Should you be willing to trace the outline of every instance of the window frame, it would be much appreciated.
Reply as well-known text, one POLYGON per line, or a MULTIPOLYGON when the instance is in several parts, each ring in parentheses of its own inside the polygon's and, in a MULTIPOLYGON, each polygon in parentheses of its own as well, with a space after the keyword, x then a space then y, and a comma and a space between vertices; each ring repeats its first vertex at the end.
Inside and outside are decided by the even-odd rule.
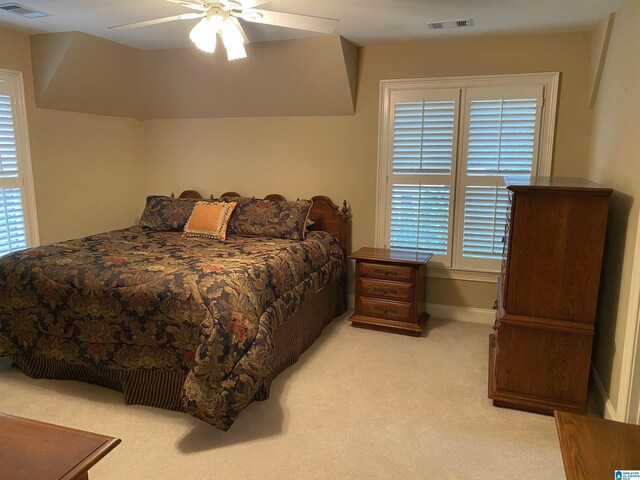
MULTIPOLYGON (((466 161, 461 155, 466 150, 463 126, 467 121, 464 116, 465 89, 476 87, 492 87, 526 85, 541 85, 543 89, 543 101, 539 137, 536 175, 551 176, 560 75, 559 71, 542 73, 516 74, 384 80, 380 81, 376 202, 375 229, 375 247, 383 248, 387 245, 389 236, 389 201, 387 197, 389 172, 392 162, 390 154, 390 135, 393 107, 391 100, 393 92, 411 91, 429 89, 447 89, 458 88, 461 92, 456 138, 458 143, 456 147, 457 157, 453 162, 455 167, 452 189, 455 193, 451 199, 451 213, 453 228, 450 234, 450 240, 455 252, 462 239, 462 232, 459 227, 461 207, 458 192, 460 184, 461 172, 466 161)), ((431 277, 496 283, 499 270, 463 268, 455 266, 456 257, 452 255, 451 266, 429 266, 426 274, 431 277)))
POLYGON ((23 198, 23 215, 25 227, 27 249, 40 245, 32 167, 29 139, 29 134, 23 76, 22 72, 0 68, 0 82, 7 83, 13 100, 14 131, 18 164, 18 172, 17 183, 21 187, 23 198))

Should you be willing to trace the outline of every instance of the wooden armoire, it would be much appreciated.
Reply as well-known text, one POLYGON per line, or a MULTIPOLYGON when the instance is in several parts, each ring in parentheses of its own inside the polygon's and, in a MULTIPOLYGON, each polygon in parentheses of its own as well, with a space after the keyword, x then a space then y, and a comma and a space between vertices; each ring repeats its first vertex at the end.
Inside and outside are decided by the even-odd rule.
POLYGON ((577 178, 535 177, 507 177, 510 206, 505 236, 505 253, 498 285, 496 321, 490 338, 489 395, 494 405, 551 414, 556 410, 584 412, 586 404, 594 326, 611 189, 577 178))

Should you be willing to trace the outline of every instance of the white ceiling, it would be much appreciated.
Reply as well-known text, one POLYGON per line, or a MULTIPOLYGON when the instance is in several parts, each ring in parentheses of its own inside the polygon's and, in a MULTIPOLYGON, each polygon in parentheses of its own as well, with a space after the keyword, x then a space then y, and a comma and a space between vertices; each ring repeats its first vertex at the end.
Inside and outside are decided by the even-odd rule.
MULTIPOLYGON (((341 21, 334 34, 339 34, 359 45, 398 40, 431 39, 448 38, 459 35, 482 35, 586 30, 609 13, 618 9, 624 0, 272 0, 258 7, 271 10, 336 18, 341 21), (475 27, 449 30, 431 31, 426 26, 427 22, 470 18, 475 20, 475 27)), ((26 31, 32 33, 70 31, 80 31, 145 50, 185 47, 189 45, 188 33, 197 20, 181 21, 132 30, 107 30, 108 26, 157 18, 192 11, 178 5, 160 0, 16 0, 19 4, 46 12, 51 17, 28 19, 0 10, 0 26, 26 31)), ((319 34, 284 28, 245 23, 247 34, 252 42, 317 36, 319 34)), ((1 5, 11 0, 0 0, 1 5)))

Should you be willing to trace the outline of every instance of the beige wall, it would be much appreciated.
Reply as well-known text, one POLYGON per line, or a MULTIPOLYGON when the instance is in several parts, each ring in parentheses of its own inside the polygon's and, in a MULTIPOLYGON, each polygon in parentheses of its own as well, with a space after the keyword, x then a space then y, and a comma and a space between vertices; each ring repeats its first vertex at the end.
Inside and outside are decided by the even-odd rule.
POLYGON ((598 330, 595 359, 595 367, 617 415, 622 416, 629 378, 623 377, 624 371, 622 361, 625 351, 625 339, 634 333, 628 329, 630 296, 639 292, 630 292, 630 286, 637 236, 640 190, 640 163, 638 155, 640 148, 640 66, 640 36, 637 29, 640 24, 640 1, 627 0, 626 4, 617 12, 595 108, 591 158, 588 174, 590 178, 615 189, 611 206, 598 320, 598 330))
POLYGON ((594 107, 600 83, 602 72, 606 57, 611 33, 615 18, 615 13, 612 12, 610 15, 603 19, 595 26, 591 32, 591 58, 590 81, 590 99, 589 103, 590 109, 594 107))
MULTIPOLYGON (((391 44, 367 47, 360 50, 358 99, 355 116, 323 117, 293 117, 150 120, 143 122, 143 130, 146 176, 144 186, 148 193, 160 193, 195 188, 206 194, 234 190, 247 195, 261 195, 278 192, 292 198, 326 193, 337 201, 348 199, 353 211, 353 249, 374 244, 379 82, 383 79, 561 71, 562 75, 553 171, 555 175, 582 176, 586 175, 591 114, 587 106, 590 62, 590 37, 588 33, 571 34, 489 38, 391 44)), ((429 283, 428 302, 490 308, 495 298, 495 284, 432 279, 429 283)))
POLYGON ((140 132, 141 126, 139 120, 41 109, 37 109, 30 118, 32 162, 35 180, 36 199, 41 243, 45 244, 57 241, 130 226, 136 224, 144 207, 145 196, 140 186, 140 179, 144 176, 141 167, 140 132))
MULTIPOLYGON (((555 149, 554 175, 586 175, 591 114, 587 107, 590 63, 590 37, 588 33, 467 39, 375 45, 360 49, 356 114, 346 116, 250 117, 137 121, 128 119, 34 109, 27 37, 21 34, 6 33, 20 44, 19 67, 26 73, 35 179, 42 240, 48 242, 131 224, 140 211, 144 195, 151 193, 168 193, 194 187, 207 195, 233 189, 250 196, 278 192, 292 198, 326 194, 338 201, 348 199, 353 211, 352 247, 356 249, 374 243, 379 82, 384 79, 560 71, 562 75, 555 149), (75 202, 64 197, 73 193, 75 202)), ((432 279, 429 283, 428 302, 489 308, 495 299, 495 284, 432 279)), ((175 83, 174 77, 156 75, 157 88, 163 90, 162 81, 175 83)), ((173 51, 168 58, 172 61, 179 52, 173 51)))
POLYGON ((24 81, 39 230, 41 243, 48 243, 98 232, 132 225, 144 206, 144 195, 139 183, 141 177, 140 124, 135 120, 39 109, 35 107, 33 78, 31 68, 29 37, 24 34, 0 28, 0 68, 21 71, 24 81))
POLYGON ((0 28, 0 68, 22 72, 24 79, 24 86, 28 116, 35 110, 33 80, 31 66, 29 40, 28 36, 24 34, 10 30, 0 28))

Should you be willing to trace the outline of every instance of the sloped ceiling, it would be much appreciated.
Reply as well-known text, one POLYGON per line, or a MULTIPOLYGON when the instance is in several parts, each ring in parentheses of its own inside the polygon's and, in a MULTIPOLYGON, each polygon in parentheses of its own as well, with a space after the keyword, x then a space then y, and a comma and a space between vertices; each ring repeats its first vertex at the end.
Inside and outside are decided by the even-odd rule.
POLYGON ((38 107, 94 114, 140 118, 139 101, 139 72, 140 52, 135 49, 78 32, 34 35, 30 37, 36 101, 38 107))
POLYGON ((32 58, 37 107, 142 119, 175 118, 200 118, 262 116, 349 115, 355 113, 358 49, 340 36, 322 37, 249 44, 247 50, 250 61, 228 62, 223 49, 210 56, 191 48, 148 51, 139 50, 79 32, 31 35, 32 58))

